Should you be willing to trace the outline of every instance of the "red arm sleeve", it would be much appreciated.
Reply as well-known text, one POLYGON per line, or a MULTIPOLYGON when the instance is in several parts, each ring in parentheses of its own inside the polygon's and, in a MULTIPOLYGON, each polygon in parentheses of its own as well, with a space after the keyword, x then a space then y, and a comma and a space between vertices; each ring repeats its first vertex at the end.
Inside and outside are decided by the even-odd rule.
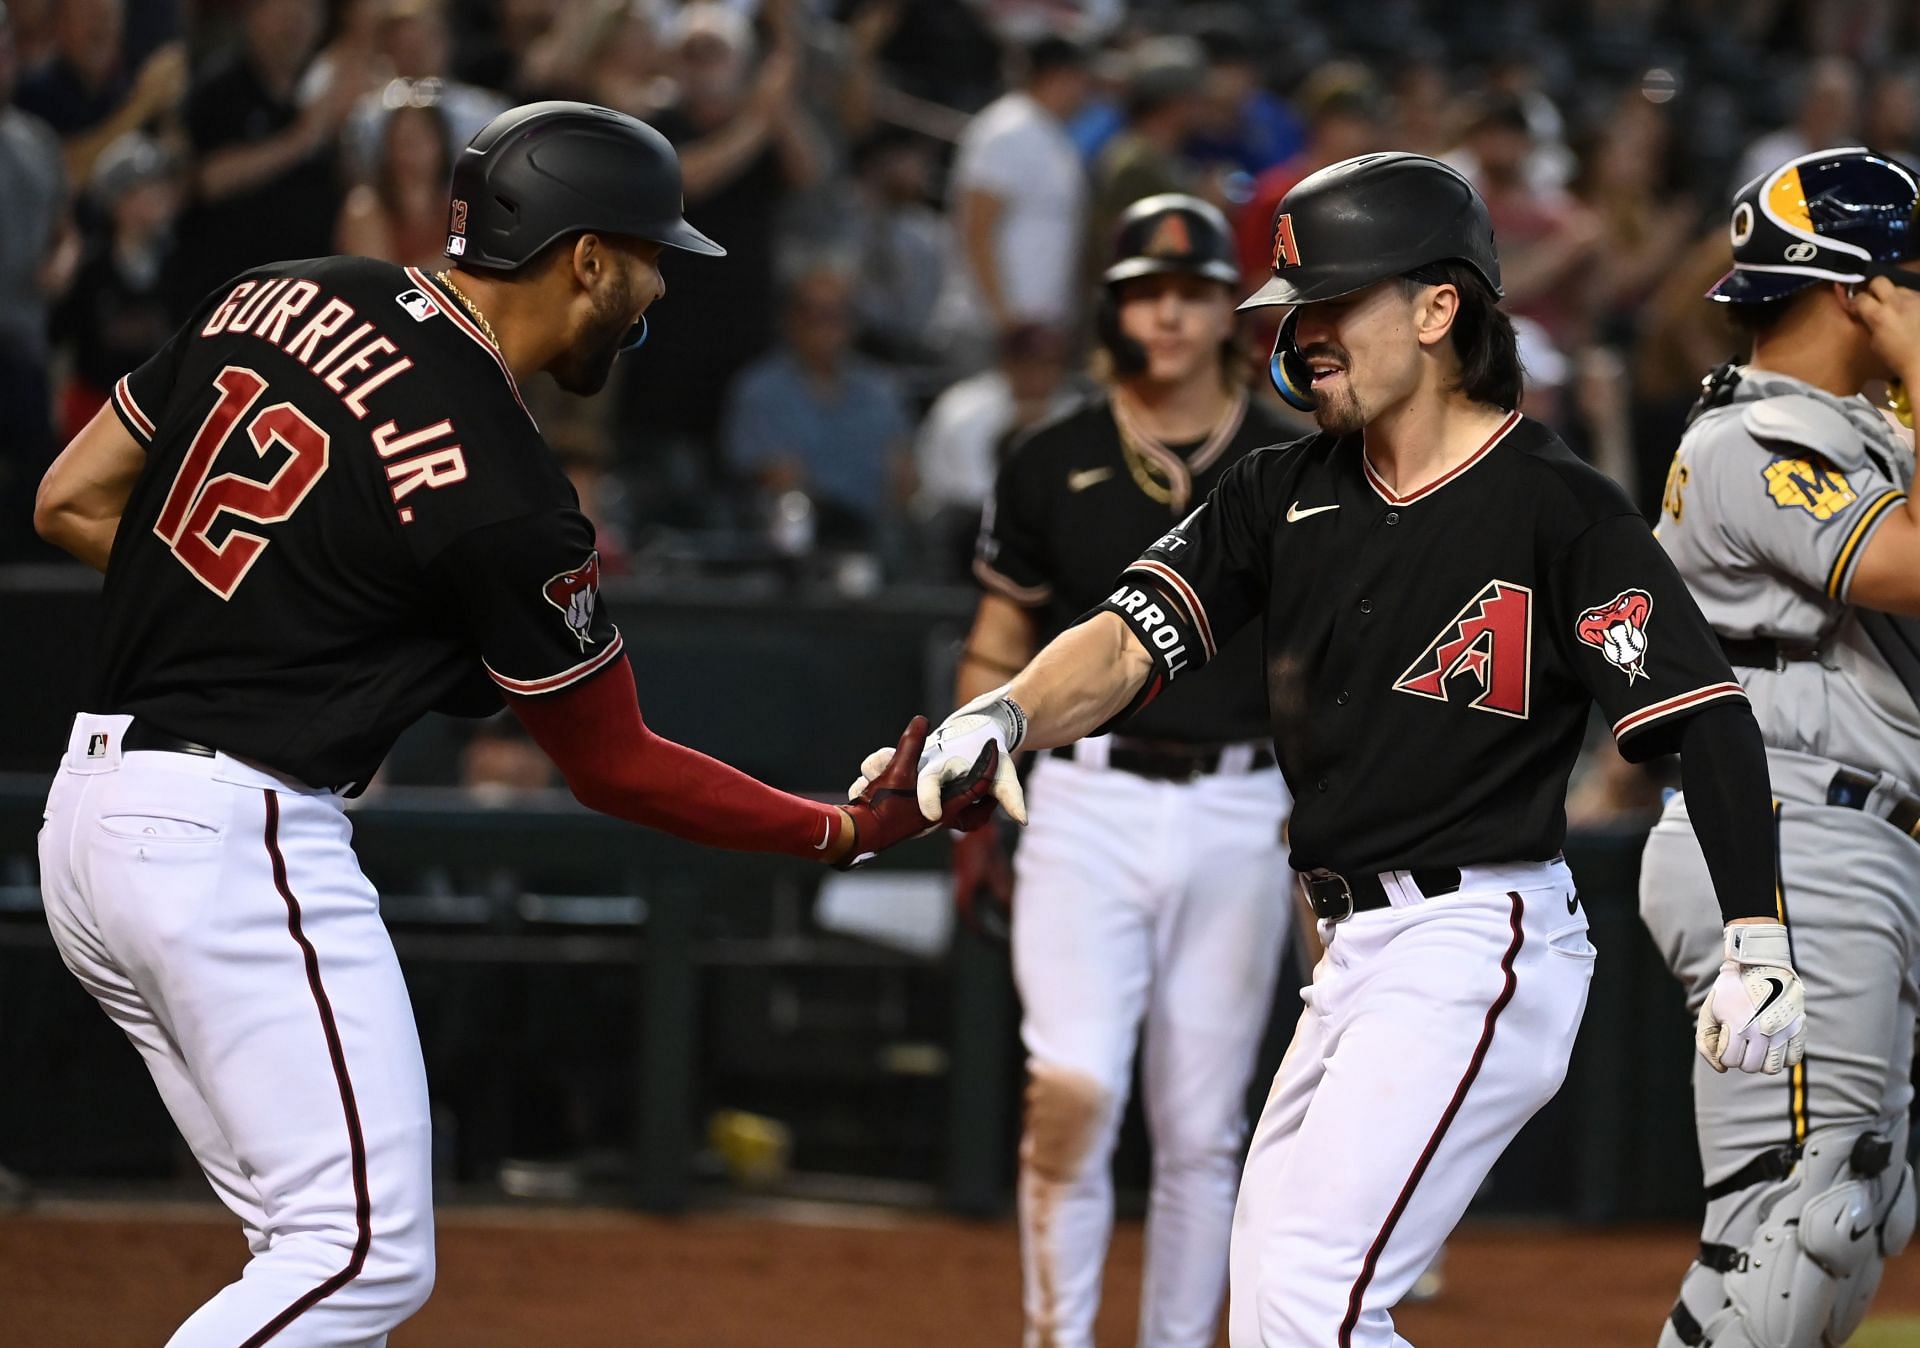
POLYGON ((575 797, 592 809, 701 844, 740 850, 780 853, 815 860, 831 859, 840 835, 840 812, 834 807, 777 790, 725 764, 653 733, 642 718, 631 668, 624 659, 614 659, 601 672, 563 690, 536 697, 508 695, 505 701, 541 748, 558 765, 575 797))

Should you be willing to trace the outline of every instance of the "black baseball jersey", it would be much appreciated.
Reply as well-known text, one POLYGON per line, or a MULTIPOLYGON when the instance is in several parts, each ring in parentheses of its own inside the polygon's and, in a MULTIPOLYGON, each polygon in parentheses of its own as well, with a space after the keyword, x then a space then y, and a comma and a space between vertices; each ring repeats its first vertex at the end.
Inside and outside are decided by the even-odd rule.
POLYGON ((116 535, 105 583, 100 711, 125 713, 318 786, 365 781, 401 730, 432 708, 476 716, 499 708, 501 687, 527 696, 565 688, 618 658, 622 642, 599 599, 594 531, 521 400, 503 359, 456 299, 424 272, 356 257, 280 263, 248 273, 217 291, 154 358, 116 383, 111 405, 149 455, 116 535))
POLYGON ((1421 491, 1396 497, 1366 463, 1360 437, 1322 434, 1249 456, 1229 472, 1206 502, 1130 567, 1104 606, 1121 614, 1155 657, 1159 681, 1184 679, 1240 628, 1264 617, 1266 669, 1276 749, 1296 802, 1290 834, 1295 867, 1360 872, 1549 859, 1563 844, 1565 791, 1592 704, 1597 702, 1629 760, 1672 750, 1682 718, 1704 705, 1745 698, 1707 624, 1646 524, 1617 486, 1576 458, 1545 426, 1513 413, 1472 459, 1421 491))
MULTIPOLYGON (((1089 400, 1036 429, 1014 444, 1000 472, 981 533, 974 571, 982 584, 1035 613, 1043 643, 1077 621, 1111 594, 1114 576, 1218 483, 1231 465, 1282 435, 1280 423, 1263 407, 1243 400, 1212 437, 1188 446, 1145 446, 1130 457, 1111 401, 1105 396, 1089 400)), ((1247 630, 1231 641, 1217 661, 1141 711, 1125 727, 1129 735, 1194 744, 1258 740, 1267 734, 1267 705, 1258 632, 1247 630)))

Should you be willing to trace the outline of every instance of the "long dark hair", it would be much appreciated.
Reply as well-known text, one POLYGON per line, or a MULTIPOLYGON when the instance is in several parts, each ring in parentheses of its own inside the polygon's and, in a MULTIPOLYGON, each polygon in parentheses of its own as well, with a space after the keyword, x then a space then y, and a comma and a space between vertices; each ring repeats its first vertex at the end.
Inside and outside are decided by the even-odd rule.
POLYGON ((1498 301, 1476 270, 1462 262, 1449 260, 1421 266, 1400 278, 1409 291, 1420 285, 1453 285, 1459 294, 1459 305, 1449 333, 1460 367, 1456 388, 1474 401, 1507 409, 1518 408, 1524 389, 1524 373, 1517 349, 1517 339, 1511 318, 1498 307, 1498 301))

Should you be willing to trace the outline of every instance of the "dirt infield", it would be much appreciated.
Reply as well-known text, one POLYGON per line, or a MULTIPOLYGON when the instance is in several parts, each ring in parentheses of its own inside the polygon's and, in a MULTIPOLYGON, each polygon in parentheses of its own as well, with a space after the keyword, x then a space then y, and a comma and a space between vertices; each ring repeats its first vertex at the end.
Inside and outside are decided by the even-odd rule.
MULTIPOLYGON (((391 1340, 394 1348, 933 1348, 1018 1344, 1017 1263, 1013 1228, 862 1209, 801 1207, 770 1216, 715 1215, 668 1221, 591 1210, 451 1209, 440 1214, 440 1281, 431 1304, 391 1340)), ((245 1251, 238 1231, 215 1209, 58 1204, 0 1219, 0 1342, 13 1348, 157 1348, 191 1309, 237 1271, 245 1251)), ((1584 1348, 1650 1348, 1690 1245, 1686 1232, 1667 1229, 1594 1232, 1476 1226, 1450 1248, 1447 1291, 1436 1304, 1404 1310, 1400 1330, 1421 1348, 1502 1348, 1576 1342, 1584 1348)), ((1911 1348, 1919 1339, 1920 1292, 1920 1261, 1908 1258, 1890 1272, 1872 1332, 1856 1340, 1856 1348, 1911 1348)), ((1138 1225, 1123 1225, 1116 1236, 1100 1343, 1131 1348, 1141 1245, 1138 1225)))

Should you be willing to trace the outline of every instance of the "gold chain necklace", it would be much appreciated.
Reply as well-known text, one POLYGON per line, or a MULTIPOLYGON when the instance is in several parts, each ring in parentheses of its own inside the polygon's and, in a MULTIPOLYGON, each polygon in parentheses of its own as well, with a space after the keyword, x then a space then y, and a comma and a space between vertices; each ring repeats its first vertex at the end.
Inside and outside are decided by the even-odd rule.
POLYGON ((1158 465, 1149 461, 1126 429, 1122 426, 1120 433, 1123 456, 1131 476, 1137 487, 1152 500, 1164 505, 1174 506, 1175 495, 1172 485, 1158 465))
POLYGON ((480 327, 491 345, 498 351, 501 350, 499 341, 491 325, 478 307, 453 281, 449 270, 442 270, 434 273, 435 278, 458 300, 480 327))

